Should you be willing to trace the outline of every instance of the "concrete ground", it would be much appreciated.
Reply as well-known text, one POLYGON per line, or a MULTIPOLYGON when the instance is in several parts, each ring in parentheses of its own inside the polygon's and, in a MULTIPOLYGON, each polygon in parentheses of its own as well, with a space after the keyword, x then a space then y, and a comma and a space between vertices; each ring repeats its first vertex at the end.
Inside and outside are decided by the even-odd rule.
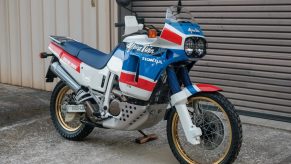
MULTIPOLYGON (((31 164, 36 163, 108 163, 108 164, 115 163, 138 164, 158 163, 173 164, 177 163, 168 146, 166 136, 165 120, 146 132, 157 133, 160 139, 143 145, 134 144, 134 139, 140 135, 136 132, 127 132, 95 128, 92 134, 83 141, 79 142, 69 141, 62 138, 55 130, 49 117, 49 104, 50 92, 39 91, 31 89, 0 84, 0 163, 27 163, 31 164)), ((241 151, 235 163, 240 164, 268 164, 279 163, 284 164, 291 163, 291 124, 260 119, 248 117, 241 117, 243 121, 243 132, 244 138, 241 151)))

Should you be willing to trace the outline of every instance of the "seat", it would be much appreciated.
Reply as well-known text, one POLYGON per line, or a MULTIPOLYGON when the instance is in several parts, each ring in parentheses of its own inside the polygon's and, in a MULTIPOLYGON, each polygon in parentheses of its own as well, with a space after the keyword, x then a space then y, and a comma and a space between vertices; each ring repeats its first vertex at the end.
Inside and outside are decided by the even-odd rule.
POLYGON ((97 68, 95 69, 100 69, 104 68, 112 56, 112 54, 107 54, 90 47, 90 46, 84 44, 76 41, 74 40, 70 40, 59 44, 65 51, 81 60, 83 62, 92 67, 97 68))

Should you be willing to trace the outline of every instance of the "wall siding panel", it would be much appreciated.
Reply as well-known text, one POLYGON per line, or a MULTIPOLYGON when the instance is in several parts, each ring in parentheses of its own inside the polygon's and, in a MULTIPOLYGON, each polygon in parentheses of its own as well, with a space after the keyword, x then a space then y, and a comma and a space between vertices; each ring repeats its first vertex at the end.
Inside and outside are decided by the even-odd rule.
POLYGON ((33 87, 38 89, 42 89, 45 88, 45 84, 44 86, 45 80, 44 76, 45 71, 44 66, 44 60, 40 59, 38 54, 44 50, 44 45, 43 40, 44 42, 43 31, 43 12, 42 14, 43 8, 43 2, 39 0, 31 0, 31 16, 32 44, 32 53, 33 73, 33 87))
POLYGON ((68 6, 69 8, 69 4, 68 0, 57 0, 56 7, 56 34, 59 35, 65 36, 69 36, 70 31, 69 30, 69 11, 68 6))
POLYGON ((1 52, 0 59, 0 71, 1 79, 0 77, 1 82, 6 83, 11 83, 10 62, 9 43, 10 43, 9 30, 9 23, 8 2, 3 0, 1 0, 0 3, 0 17, 1 15, 0 22, 0 32, 2 37, 0 37, 1 44, 0 45, 0 54, 1 52))
POLYGON ((20 47, 21 47, 20 40, 20 27, 19 8, 19 0, 9 0, 8 3, 9 16, 10 40, 10 47, 9 45, 10 51, 10 62, 11 68, 10 66, 11 72, 11 83, 15 85, 21 85, 22 80, 21 79, 21 74, 18 73, 21 72, 21 58, 20 47))
POLYGON ((71 37, 77 40, 82 41, 82 9, 82 1, 69 1, 69 19, 70 37, 71 37))
MULTIPOLYGON (((235 104, 237 109, 252 111, 258 111, 291 113, 291 45, 290 36, 291 28, 291 1, 287 0, 237 0, 233 1, 227 0, 183 0, 182 3, 194 15, 196 20, 201 26, 204 31, 209 43, 208 55, 195 66, 190 73, 193 82, 202 83, 210 83, 219 86, 224 89, 223 94, 229 98, 235 104)), ((161 0, 163 1, 135 0, 132 5, 132 9, 145 18, 147 24, 152 24, 162 28, 165 15, 166 8, 171 5, 176 5, 178 1, 161 0)))
POLYGON ((100 25, 97 25, 98 13, 97 13, 98 3, 94 3, 96 4, 96 7, 91 7, 91 1, 82 1, 83 13, 83 18, 82 22, 83 26, 82 30, 83 38, 83 42, 95 48, 98 47, 99 47, 99 41, 103 41, 103 39, 99 38, 97 31, 98 31, 98 26, 100 25))
POLYGON ((116 2, 115 4, 115 0, 111 0, 110 8, 111 12, 111 19, 110 24, 111 30, 110 34, 111 32, 111 49, 115 48, 115 47, 118 43, 118 28, 115 27, 115 23, 118 22, 118 7, 116 2))
MULTIPOLYGON (((44 51, 49 52, 48 48, 47 47, 50 41, 49 36, 52 35, 56 34, 56 0, 43 0, 43 30, 44 46, 43 44, 44 51)), ((53 86, 55 86, 56 82, 56 80, 55 79, 54 83, 45 83, 45 89, 48 90, 52 90, 53 86)), ((50 62, 50 61, 51 60, 45 60, 45 65, 44 67, 46 73, 49 68, 50 62)))
POLYGON ((21 50, 20 48, 21 54, 21 69, 22 85, 28 87, 32 87, 32 78, 31 73, 33 72, 32 55, 32 48, 31 35, 32 37, 31 30, 31 19, 30 15, 31 15, 30 9, 31 5, 30 0, 20 0, 20 30, 21 36, 20 34, 21 50))
POLYGON ((102 39, 103 37, 103 41, 98 43, 100 50, 109 53, 110 51, 110 44, 107 43, 110 43, 111 35, 111 28, 107 28, 110 27, 110 22, 112 18, 104 17, 104 15, 110 15, 110 1, 105 1, 99 0, 98 2, 98 6, 104 6, 101 8, 99 8, 98 13, 98 22, 97 20, 98 26, 98 37, 99 35, 102 39))

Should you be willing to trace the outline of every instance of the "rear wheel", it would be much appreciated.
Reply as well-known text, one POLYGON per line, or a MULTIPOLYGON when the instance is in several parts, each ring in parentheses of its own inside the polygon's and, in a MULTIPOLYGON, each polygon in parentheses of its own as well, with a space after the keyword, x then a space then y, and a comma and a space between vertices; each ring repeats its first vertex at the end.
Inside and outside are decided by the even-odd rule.
POLYGON ((236 159, 241 147, 242 139, 242 129, 239 117, 234 110, 234 106, 223 96, 221 94, 214 92, 216 93, 201 93, 189 98, 188 105, 188 110, 191 116, 193 123, 202 130, 201 143, 198 145, 192 145, 187 141, 178 115, 175 109, 171 109, 167 124, 167 135, 169 144, 174 155, 180 163, 201 163, 205 164, 210 163, 232 163, 236 159))
POLYGON ((80 120, 83 117, 85 117, 85 113, 68 113, 64 107, 66 105, 70 105, 74 104, 73 99, 73 92, 64 82, 60 81, 56 86, 53 91, 52 93, 50 105, 50 112, 52 121, 56 129, 59 133, 62 136, 67 139, 72 140, 80 140, 84 138, 90 134, 94 128, 94 127, 89 126, 81 123, 80 120))

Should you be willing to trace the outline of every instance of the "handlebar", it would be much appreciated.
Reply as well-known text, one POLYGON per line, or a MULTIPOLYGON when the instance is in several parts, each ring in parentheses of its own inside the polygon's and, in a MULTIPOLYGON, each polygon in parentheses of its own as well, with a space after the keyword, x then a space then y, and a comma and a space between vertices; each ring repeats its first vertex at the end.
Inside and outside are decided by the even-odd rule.
POLYGON ((125 23, 115 23, 115 27, 125 27, 125 23))
MULTIPOLYGON (((122 23, 115 23, 115 27, 125 27, 125 23, 124 22, 122 23)), ((144 24, 145 22, 144 18, 137 18, 138 23, 140 24, 144 24)))

